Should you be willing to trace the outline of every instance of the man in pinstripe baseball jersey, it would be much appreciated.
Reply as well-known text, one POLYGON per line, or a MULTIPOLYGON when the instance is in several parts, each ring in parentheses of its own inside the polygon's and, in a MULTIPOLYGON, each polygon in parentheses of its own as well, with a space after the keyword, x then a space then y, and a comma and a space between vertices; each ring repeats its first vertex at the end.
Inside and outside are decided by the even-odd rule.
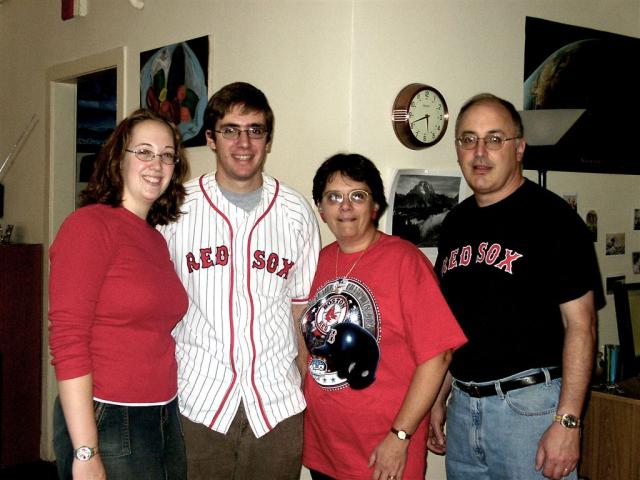
POLYGON ((300 369, 304 368, 306 350, 294 322, 303 311, 315 271, 319 246, 319 234, 315 217, 303 196, 262 171, 272 141, 274 117, 265 95, 252 85, 239 82, 225 86, 211 97, 205 112, 207 144, 216 155, 216 171, 186 183, 187 194, 179 220, 163 229, 177 271, 189 295, 189 310, 174 332, 179 370, 179 400, 187 449, 189 479, 299 479, 302 436, 302 412, 306 405, 301 390, 300 369), (303 360, 295 364, 298 349, 303 360))

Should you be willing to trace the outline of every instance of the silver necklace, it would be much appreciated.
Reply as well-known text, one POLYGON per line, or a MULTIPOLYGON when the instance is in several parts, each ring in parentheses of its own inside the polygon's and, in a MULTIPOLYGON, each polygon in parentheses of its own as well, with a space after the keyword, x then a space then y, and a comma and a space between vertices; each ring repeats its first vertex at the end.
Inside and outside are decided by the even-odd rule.
POLYGON ((363 257, 369 248, 375 241, 377 237, 377 230, 372 239, 356 260, 352 265, 348 272, 345 275, 338 277, 338 271, 340 247, 341 246, 337 245, 336 256, 336 263, 335 272, 336 282, 333 289, 334 293, 340 294, 344 289, 346 287, 347 279, 351 273, 352 273, 356 266, 363 257))

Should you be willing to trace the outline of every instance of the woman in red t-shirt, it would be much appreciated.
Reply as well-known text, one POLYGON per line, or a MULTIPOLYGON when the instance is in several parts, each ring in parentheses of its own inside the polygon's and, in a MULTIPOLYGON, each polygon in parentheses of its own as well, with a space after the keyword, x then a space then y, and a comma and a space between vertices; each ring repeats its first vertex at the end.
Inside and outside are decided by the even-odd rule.
POLYGON ((378 222, 387 207, 382 180, 376 166, 363 156, 354 154, 337 154, 323 163, 314 177, 313 197, 322 219, 336 237, 336 241, 322 249, 312 288, 309 306, 301 321, 301 328, 311 355, 304 387, 307 404, 304 427, 303 464, 309 468, 314 479, 424 479, 426 464, 426 416, 438 392, 451 358, 452 350, 465 343, 466 339, 441 294, 431 264, 413 244, 377 230, 378 222))

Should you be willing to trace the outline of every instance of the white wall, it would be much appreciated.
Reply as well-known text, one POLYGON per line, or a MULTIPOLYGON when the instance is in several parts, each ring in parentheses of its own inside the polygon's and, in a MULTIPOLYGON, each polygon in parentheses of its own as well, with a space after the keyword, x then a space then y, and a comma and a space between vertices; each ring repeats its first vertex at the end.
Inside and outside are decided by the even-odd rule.
MULTIPOLYGON (((4 157, 35 111, 40 121, 5 179, 5 214, 0 223, 16 223, 18 241, 50 243, 52 233, 47 226, 47 152, 45 76, 55 66, 120 47, 126 46, 125 107, 126 113, 139 106, 139 52, 202 35, 211 35, 210 93, 233 80, 251 81, 266 93, 276 114, 275 142, 266 169, 310 197, 311 177, 322 160, 338 151, 355 151, 369 156, 379 166, 389 186, 395 168, 424 168, 434 171, 456 171, 452 126, 438 145, 422 152, 407 150, 395 138, 390 122, 390 107, 398 91, 407 83, 420 82, 435 85, 445 96, 453 117, 466 98, 481 91, 492 91, 521 106, 525 16, 530 16, 638 37, 640 33, 640 0, 420 0, 147 0, 143 11, 132 8, 127 0, 88 0, 88 16, 62 22, 59 1, 7 0, 0 5, 0 159, 4 157)), ((627 252, 640 250, 640 232, 631 231, 632 208, 640 208, 640 178, 636 176, 549 173, 548 187, 560 193, 578 193, 579 214, 595 208, 600 218, 598 252, 602 255, 605 232, 627 231, 627 252)), ((631 274, 630 252, 623 257, 600 257, 603 274, 627 274, 627 280, 640 281, 640 276, 631 274)), ((600 316, 600 343, 618 343, 612 304, 600 316)), ((189 150, 193 175, 209 170, 214 158, 205 147, 189 150)), ((43 452, 49 455, 49 408, 44 423, 43 452)), ((444 478, 439 458, 433 461, 429 478, 444 478)), ((45 381, 47 402, 51 403, 51 369, 45 381)), ((326 242, 331 236, 325 227, 323 237, 326 242)))

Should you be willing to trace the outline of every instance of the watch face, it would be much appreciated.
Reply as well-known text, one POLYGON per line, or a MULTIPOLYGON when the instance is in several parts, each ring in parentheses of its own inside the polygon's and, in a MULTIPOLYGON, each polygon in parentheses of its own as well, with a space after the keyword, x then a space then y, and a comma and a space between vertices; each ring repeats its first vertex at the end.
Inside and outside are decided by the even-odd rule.
POLYGON ((427 144, 436 142, 444 132, 447 116, 445 111, 446 109, 443 99, 436 92, 426 89, 417 93, 413 98, 410 105, 408 113, 410 130, 416 139, 420 142, 427 144))
POLYGON ((564 427, 569 428, 577 428, 578 426, 578 420, 575 416, 568 414, 564 414, 562 418, 561 422, 564 427))
POLYGON ((84 447, 80 447, 75 451, 75 455, 78 460, 83 461, 89 460, 93 456, 93 452, 91 448, 90 447, 82 446, 84 447))

